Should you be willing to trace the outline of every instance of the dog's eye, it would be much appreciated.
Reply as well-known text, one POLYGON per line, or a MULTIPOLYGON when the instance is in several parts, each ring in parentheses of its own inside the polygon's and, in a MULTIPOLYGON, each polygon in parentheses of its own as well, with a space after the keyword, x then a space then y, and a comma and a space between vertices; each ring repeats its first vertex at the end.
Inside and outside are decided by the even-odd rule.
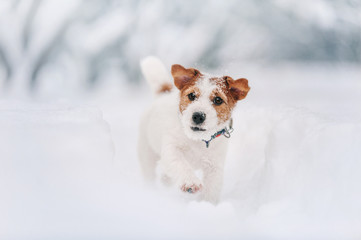
POLYGON ((196 98, 195 94, 194 93, 190 93, 189 95, 188 93, 188 97, 190 101, 194 101, 196 98))
POLYGON ((217 105, 217 106, 222 104, 223 103, 223 99, 219 97, 215 97, 213 101, 214 104, 217 105))

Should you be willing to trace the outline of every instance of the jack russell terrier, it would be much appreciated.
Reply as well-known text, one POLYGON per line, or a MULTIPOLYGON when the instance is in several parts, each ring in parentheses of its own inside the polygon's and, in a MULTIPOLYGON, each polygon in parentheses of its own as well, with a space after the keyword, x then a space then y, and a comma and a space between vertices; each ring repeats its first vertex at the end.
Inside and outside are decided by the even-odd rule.
POLYGON ((215 203, 219 201, 223 180, 223 175, 228 139, 232 130, 232 123, 231 114, 238 101, 244 99, 249 91, 248 80, 244 78, 234 80, 228 76, 219 77, 211 76, 193 68, 186 68, 177 64, 172 66, 171 71, 174 81, 175 89, 167 71, 160 59, 153 57, 148 57, 141 61, 141 69, 153 92, 155 99, 149 110, 144 114, 141 120, 138 147, 138 154, 142 172, 147 181, 154 182, 156 175, 156 167, 158 162, 164 179, 168 179, 184 192, 191 193, 199 193, 199 199, 215 203), (195 174, 195 170, 201 170, 203 174, 202 180, 195 174))

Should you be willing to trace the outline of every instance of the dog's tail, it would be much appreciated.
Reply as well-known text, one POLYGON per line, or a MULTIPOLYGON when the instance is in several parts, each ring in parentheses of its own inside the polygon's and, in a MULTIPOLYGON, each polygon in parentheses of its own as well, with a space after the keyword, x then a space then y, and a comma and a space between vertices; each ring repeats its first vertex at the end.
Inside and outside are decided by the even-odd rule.
POLYGON ((150 86, 154 95, 157 95, 161 93, 168 92, 173 88, 173 84, 172 84, 170 75, 161 61, 161 60, 156 57, 152 56, 149 56, 141 60, 140 64, 141 68, 143 74, 150 86))

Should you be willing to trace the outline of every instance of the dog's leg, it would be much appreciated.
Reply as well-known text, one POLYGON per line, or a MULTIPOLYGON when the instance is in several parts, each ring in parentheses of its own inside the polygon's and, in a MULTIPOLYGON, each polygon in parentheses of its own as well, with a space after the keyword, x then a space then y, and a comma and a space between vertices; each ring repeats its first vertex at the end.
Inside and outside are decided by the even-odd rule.
POLYGON ((168 187, 172 186, 173 184, 173 182, 171 178, 165 174, 162 174, 161 179, 162 184, 168 187))
POLYGON ((202 189, 202 184, 200 179, 195 175, 194 170, 186 160, 182 151, 182 150, 175 147, 171 144, 166 144, 168 145, 162 147, 162 151, 160 161, 160 166, 162 170, 167 176, 171 178, 182 191, 191 193, 195 193, 202 189))
POLYGON ((207 166, 203 169, 204 173, 203 181, 204 185, 203 189, 201 193, 201 200, 209 201, 210 202, 216 205, 219 201, 223 183, 223 171, 224 173, 223 165, 210 165, 208 166, 207 166))

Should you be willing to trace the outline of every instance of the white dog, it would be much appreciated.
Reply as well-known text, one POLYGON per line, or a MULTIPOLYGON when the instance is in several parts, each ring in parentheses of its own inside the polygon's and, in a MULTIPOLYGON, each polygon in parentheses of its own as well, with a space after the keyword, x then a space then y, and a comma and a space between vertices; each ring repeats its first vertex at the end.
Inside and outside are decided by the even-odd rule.
POLYGON ((165 177, 173 182, 184 192, 195 193, 199 192, 199 198, 216 204, 219 200, 223 179, 224 163, 226 154, 228 138, 232 129, 231 122, 231 113, 237 101, 245 98, 249 90, 248 81, 243 78, 235 80, 228 76, 218 77, 212 77, 193 68, 185 68, 180 65, 173 65, 171 71, 176 89, 170 80, 171 78, 160 60, 154 57, 148 57, 141 62, 142 71, 153 91, 155 99, 151 107, 144 115, 141 121, 138 149, 140 163, 144 177, 149 181, 154 181, 156 176, 155 169, 158 161, 165 177), (203 174, 202 180, 196 176, 195 170, 202 170, 203 174))

